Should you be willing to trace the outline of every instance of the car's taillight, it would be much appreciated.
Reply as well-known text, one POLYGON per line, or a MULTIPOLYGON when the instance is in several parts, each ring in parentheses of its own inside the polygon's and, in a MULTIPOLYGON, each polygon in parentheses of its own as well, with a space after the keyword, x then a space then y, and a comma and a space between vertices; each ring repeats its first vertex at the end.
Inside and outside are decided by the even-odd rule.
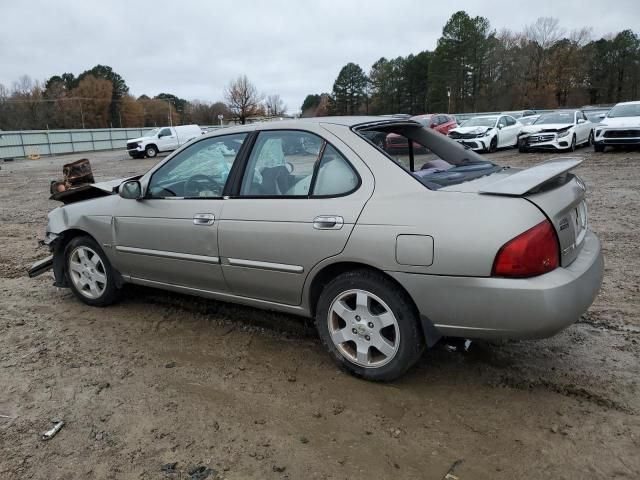
POLYGON ((555 269, 559 266, 559 247, 556 233, 551 223, 546 220, 512 239, 500 248, 494 261, 492 275, 498 276, 523 278, 543 274, 555 269))

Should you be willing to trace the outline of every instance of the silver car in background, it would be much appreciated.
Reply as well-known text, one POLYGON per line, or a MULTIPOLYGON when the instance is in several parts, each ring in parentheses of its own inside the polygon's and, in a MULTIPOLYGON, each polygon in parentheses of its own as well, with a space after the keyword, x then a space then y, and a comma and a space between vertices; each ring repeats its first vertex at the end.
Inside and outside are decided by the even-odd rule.
POLYGON ((122 285, 132 283, 315 318, 319 336, 336 362, 350 373, 370 380, 389 381, 398 377, 417 361, 423 351, 444 336, 495 339, 545 338, 572 324, 591 304, 600 287, 604 268, 599 240, 588 228, 584 183, 570 171, 582 162, 573 158, 554 159, 525 170, 498 166, 442 135, 409 120, 384 117, 329 117, 232 127, 202 136, 173 153, 142 176, 95 185, 61 199, 67 204, 50 212, 45 241, 54 254, 30 268, 32 277, 53 267, 57 286, 70 287, 77 298, 89 305, 106 306, 116 301, 122 285), (406 153, 390 155, 370 139, 390 134, 403 135, 409 146, 406 153))

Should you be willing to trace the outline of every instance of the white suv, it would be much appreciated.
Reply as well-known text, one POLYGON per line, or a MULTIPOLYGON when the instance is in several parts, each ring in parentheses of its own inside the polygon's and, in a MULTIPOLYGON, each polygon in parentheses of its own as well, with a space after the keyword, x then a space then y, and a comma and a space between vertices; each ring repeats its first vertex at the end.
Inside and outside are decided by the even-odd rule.
POLYGON ((602 121, 595 127, 594 150, 597 152, 603 152, 607 146, 629 145, 640 145, 640 101, 617 103, 607 114, 602 116, 602 121))

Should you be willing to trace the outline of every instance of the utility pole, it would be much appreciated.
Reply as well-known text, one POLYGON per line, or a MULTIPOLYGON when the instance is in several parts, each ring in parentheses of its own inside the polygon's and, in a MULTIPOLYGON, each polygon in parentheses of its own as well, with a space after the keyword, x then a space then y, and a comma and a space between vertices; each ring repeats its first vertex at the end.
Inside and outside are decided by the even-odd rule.
POLYGON ((86 129, 85 128, 84 116, 82 106, 82 102, 83 101, 79 100, 80 111, 81 115, 82 129, 86 129))

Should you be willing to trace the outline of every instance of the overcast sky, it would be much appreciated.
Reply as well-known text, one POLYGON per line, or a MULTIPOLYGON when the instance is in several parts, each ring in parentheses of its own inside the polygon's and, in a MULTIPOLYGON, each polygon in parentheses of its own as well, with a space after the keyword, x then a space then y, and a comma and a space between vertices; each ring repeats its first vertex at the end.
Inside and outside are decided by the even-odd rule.
POLYGON ((359 63, 367 72, 374 61, 383 56, 389 58, 433 49, 447 19, 457 10, 487 17, 495 29, 508 28, 519 31, 540 16, 555 16, 567 30, 590 26, 595 37, 629 28, 640 31, 640 0, 619 0, 612 2, 601 0, 506 0, 427 1, 423 0, 277 0, 196 1, 184 0, 127 1, 1 0, 0 5, 0 82, 7 86, 24 73, 40 81, 65 72, 77 74, 97 64, 108 64, 125 79, 133 95, 171 93, 187 99, 220 100, 229 81, 243 73, 265 94, 280 93, 291 113, 298 110, 306 94, 329 91, 340 68, 348 62, 359 63))

